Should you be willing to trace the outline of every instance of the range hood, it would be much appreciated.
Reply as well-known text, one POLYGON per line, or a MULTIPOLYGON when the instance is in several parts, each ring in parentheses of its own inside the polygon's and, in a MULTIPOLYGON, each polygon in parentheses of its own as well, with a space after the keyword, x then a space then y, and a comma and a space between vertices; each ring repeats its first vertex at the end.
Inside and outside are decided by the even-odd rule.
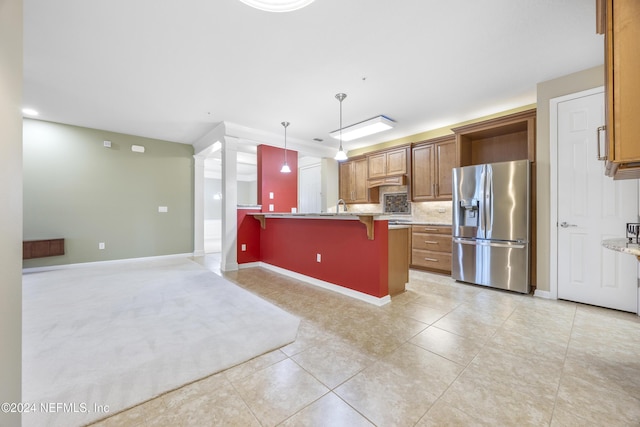
POLYGON ((385 177, 368 179, 367 183, 367 187, 371 188, 383 186, 399 186, 406 185, 406 175, 397 175, 395 176, 387 176, 385 177))

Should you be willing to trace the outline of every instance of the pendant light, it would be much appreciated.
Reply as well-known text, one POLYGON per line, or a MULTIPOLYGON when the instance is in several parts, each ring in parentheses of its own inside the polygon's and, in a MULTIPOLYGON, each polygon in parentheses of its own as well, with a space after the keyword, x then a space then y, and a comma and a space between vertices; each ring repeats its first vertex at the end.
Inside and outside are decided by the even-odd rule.
POLYGON ((340 143, 338 152, 334 158, 338 161, 342 161, 347 160, 347 153, 343 150, 342 141, 342 102, 346 97, 347 95, 343 93, 339 93, 334 96, 338 99, 340 103, 340 118, 339 137, 340 143))
POLYGON ((287 136, 286 138, 287 132, 287 127, 288 127, 290 123, 288 122, 281 122, 281 124, 284 128, 284 144, 285 148, 284 157, 284 163, 280 171, 282 173, 289 173, 292 171, 291 170, 287 163, 287 136))

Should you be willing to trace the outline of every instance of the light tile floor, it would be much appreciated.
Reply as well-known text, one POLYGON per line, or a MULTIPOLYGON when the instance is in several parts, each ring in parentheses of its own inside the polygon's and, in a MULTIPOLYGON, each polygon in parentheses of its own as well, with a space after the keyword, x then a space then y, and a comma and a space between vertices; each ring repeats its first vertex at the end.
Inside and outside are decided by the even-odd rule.
MULTIPOLYGON (((297 340, 292 344, 186 386, 97 423, 95 427, 128 426, 536 426, 640 426, 640 318, 632 314, 561 301, 553 301, 458 283, 444 276, 412 271, 407 291, 383 307, 377 307, 258 268, 225 274, 228 279, 302 318, 297 340)), ((197 260, 219 273, 218 258, 209 256, 197 260)))

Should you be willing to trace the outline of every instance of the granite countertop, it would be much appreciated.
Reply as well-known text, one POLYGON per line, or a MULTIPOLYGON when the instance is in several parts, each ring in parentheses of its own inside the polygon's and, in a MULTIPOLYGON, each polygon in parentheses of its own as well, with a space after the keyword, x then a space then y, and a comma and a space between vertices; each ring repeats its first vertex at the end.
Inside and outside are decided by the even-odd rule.
POLYGON ((607 239, 602 241, 602 246, 608 249, 620 252, 628 253, 634 255, 640 259, 640 245, 636 243, 629 243, 628 239, 624 238, 619 238, 615 239, 607 239))

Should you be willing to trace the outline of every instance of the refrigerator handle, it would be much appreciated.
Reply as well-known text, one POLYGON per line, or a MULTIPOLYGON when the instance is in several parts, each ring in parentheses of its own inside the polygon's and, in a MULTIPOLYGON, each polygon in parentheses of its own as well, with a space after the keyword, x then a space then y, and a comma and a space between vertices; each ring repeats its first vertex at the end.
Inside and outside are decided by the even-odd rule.
POLYGON ((486 237, 485 222, 485 212, 484 203, 485 197, 486 167, 482 165, 482 170, 480 176, 480 181, 479 185, 480 193, 478 211, 479 218, 478 219, 478 237, 482 238, 486 237))
POLYGON ((492 169, 490 165, 486 165, 485 182, 485 197, 483 203, 485 204, 483 205, 485 212, 485 224, 484 222, 485 235, 486 239, 491 237, 492 224, 493 222, 492 215, 493 181, 492 173, 492 169))

